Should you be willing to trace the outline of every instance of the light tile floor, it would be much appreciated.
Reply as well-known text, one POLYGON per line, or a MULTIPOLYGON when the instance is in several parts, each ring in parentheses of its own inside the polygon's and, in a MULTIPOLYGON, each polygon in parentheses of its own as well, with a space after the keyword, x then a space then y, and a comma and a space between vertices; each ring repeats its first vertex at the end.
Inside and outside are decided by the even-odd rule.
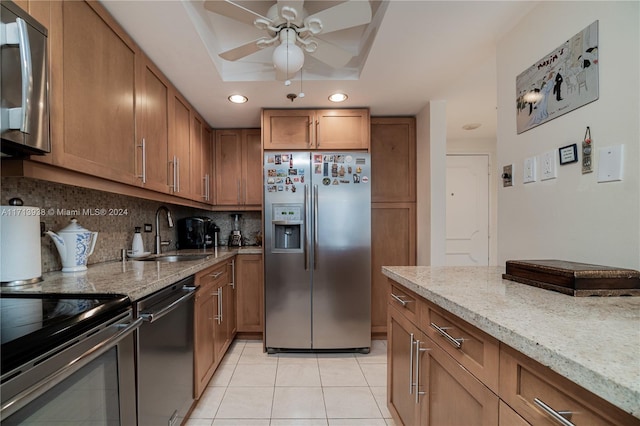
POLYGON ((395 425, 386 406, 386 374, 387 345, 386 341, 373 340, 370 354, 284 354, 268 355, 262 351, 262 342, 238 340, 232 344, 188 421, 186 426, 224 426, 228 425, 257 426, 377 426, 395 425))

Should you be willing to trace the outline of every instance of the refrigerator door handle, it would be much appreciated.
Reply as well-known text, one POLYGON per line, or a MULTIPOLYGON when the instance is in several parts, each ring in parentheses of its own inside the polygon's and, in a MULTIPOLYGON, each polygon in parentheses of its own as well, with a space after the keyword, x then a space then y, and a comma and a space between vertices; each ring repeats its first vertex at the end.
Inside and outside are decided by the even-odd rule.
MULTIPOLYGON (((309 241, 308 230, 305 225, 304 236, 304 265, 305 271, 309 271, 309 241)), ((307 209, 309 201, 309 194, 308 185, 304 184, 304 198, 303 213, 303 217, 306 223, 308 213, 307 209)))
POLYGON ((314 185, 313 190, 314 190, 313 209, 313 245, 314 243, 313 250, 313 266, 314 270, 317 270, 318 262, 318 201, 318 185, 314 185))

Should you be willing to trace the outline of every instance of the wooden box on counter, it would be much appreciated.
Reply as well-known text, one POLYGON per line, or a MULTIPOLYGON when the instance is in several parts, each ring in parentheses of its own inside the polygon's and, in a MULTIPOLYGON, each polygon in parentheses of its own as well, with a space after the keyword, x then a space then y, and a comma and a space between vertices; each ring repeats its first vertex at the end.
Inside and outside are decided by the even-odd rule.
POLYGON ((555 291, 574 296, 640 296, 640 272, 635 270, 558 260, 508 260, 506 264, 506 272, 502 278, 521 283, 555 291))

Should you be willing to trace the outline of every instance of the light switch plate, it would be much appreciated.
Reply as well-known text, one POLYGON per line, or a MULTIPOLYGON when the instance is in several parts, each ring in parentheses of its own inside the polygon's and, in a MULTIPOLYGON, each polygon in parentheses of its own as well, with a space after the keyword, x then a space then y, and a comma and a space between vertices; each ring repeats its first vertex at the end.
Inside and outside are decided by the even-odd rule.
POLYGON ((624 145, 616 145, 618 146, 603 147, 598 150, 599 155, 598 158, 598 182, 621 181, 623 176, 624 145))
POLYGON ((557 168, 556 151, 552 150, 544 153, 541 156, 541 180, 547 180, 557 178, 557 168))
POLYGON ((531 157, 524 160, 523 173, 523 183, 528 183, 535 182, 537 178, 536 177, 536 157, 531 157))

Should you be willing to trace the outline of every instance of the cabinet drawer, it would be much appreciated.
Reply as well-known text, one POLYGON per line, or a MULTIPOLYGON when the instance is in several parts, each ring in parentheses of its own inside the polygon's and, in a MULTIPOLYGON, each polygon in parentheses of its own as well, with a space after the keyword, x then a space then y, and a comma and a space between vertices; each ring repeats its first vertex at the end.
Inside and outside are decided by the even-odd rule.
POLYGON ((389 304, 398 308, 408 319, 418 325, 420 310, 418 297, 396 285, 389 279, 390 287, 390 291, 388 299, 389 304))
POLYGON ((225 284, 229 282, 229 277, 227 265, 227 262, 223 262, 213 266, 197 273, 196 276, 196 284, 203 286, 208 286, 210 285, 217 286, 220 284, 225 284))
POLYGON ((501 345, 500 360, 500 386, 499 391, 500 397, 527 421, 532 424, 539 425, 555 425, 560 424, 552 417, 558 413, 567 413, 564 417, 574 425, 640 425, 640 419, 635 418, 546 367, 505 345, 501 345))
POLYGON ((459 318, 438 308, 430 302, 425 301, 422 305, 421 320, 420 326, 423 331, 457 361, 497 394, 499 378, 499 341, 459 318))

